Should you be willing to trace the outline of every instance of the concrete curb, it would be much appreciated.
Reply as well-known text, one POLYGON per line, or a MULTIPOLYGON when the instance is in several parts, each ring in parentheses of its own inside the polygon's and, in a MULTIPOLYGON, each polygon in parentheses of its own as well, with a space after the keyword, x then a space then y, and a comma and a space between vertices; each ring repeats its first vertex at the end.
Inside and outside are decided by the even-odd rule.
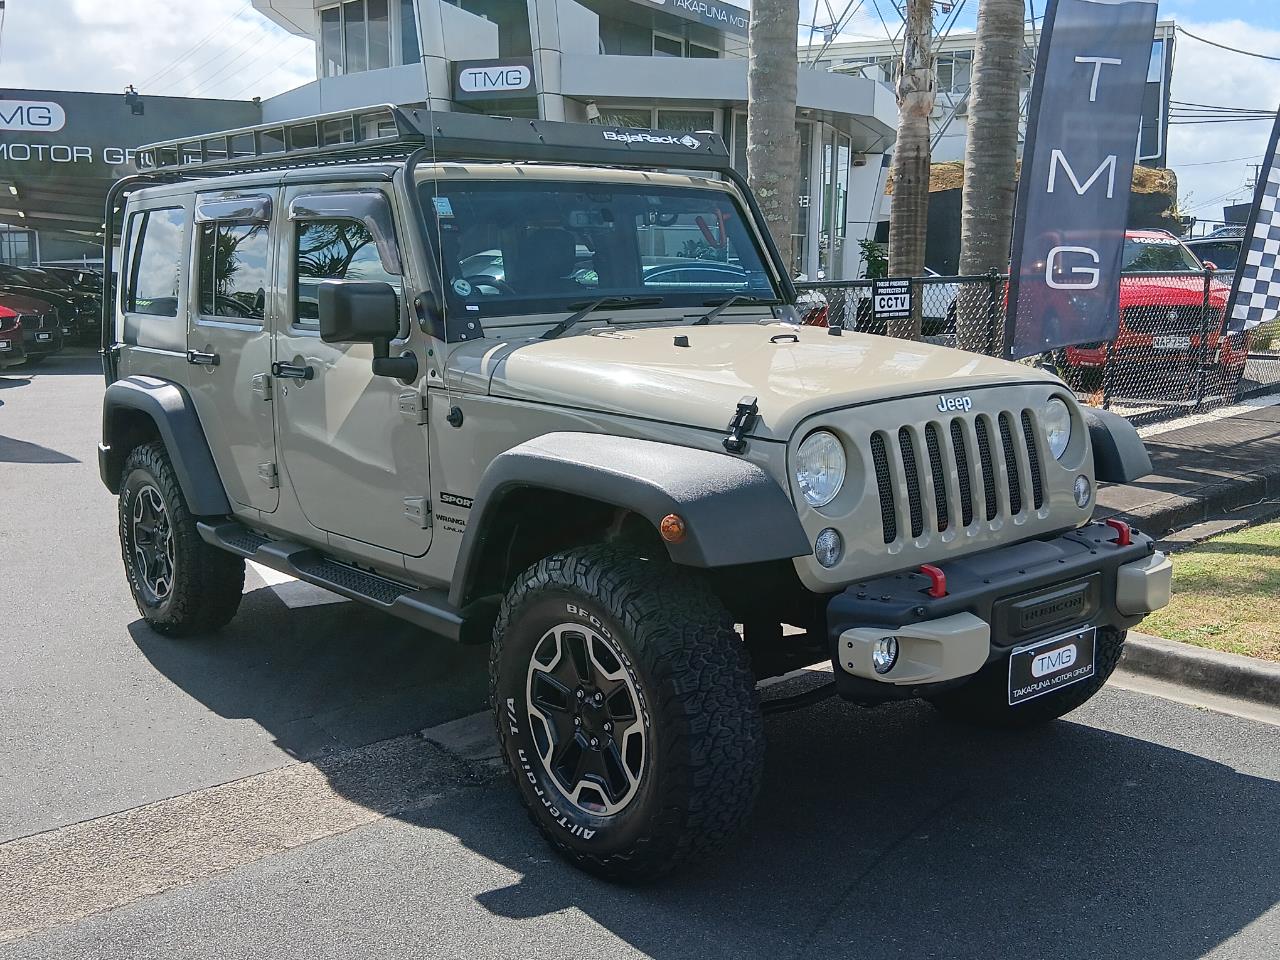
MULTIPOLYGON (((1172 495, 1154 502, 1141 505, 1127 511, 1110 509, 1103 505, 1094 515, 1099 518, 1118 516, 1144 532, 1158 539, 1171 532, 1216 518, 1224 514, 1269 498, 1280 496, 1280 464, 1275 465, 1205 486, 1190 496, 1172 495)), ((1100 495, 1105 501, 1105 489, 1100 495)))
POLYGON ((1211 693, 1273 707, 1280 707, 1280 665, 1245 656, 1217 651, 1130 631, 1126 643, 1120 667, 1132 673, 1172 682, 1211 693))

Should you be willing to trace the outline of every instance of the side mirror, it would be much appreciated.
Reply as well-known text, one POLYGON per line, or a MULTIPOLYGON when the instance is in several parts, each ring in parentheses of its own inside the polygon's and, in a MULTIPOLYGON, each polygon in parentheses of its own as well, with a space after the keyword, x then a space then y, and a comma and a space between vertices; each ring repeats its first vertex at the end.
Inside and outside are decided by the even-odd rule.
POLYGON ((400 333, 400 319, 398 298, 392 286, 385 282, 367 282, 336 280, 327 280, 319 283, 317 293, 320 332, 322 340, 328 343, 374 343, 394 339, 400 333))
POLYGON ((418 360, 411 352, 397 358, 389 356, 389 343, 400 333, 400 313, 398 296, 390 283, 336 280, 325 280, 318 285, 317 302, 321 339, 328 343, 369 343, 373 345, 372 371, 375 375, 393 377, 405 382, 416 380, 418 375, 418 360))

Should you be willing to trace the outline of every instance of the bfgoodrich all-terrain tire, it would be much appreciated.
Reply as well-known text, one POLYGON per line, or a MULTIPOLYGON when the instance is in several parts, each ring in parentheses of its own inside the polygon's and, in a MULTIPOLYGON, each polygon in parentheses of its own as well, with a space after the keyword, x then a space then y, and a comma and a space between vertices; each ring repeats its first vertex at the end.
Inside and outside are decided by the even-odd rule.
POLYGON ((236 614, 243 590, 244 560, 208 545, 200 537, 163 444, 154 442, 135 447, 126 458, 122 473, 119 501, 120 542, 129 585, 140 613, 154 630, 173 637, 213 631, 226 624, 236 614))
POLYGON ((1080 707, 1099 691, 1113 672, 1122 654, 1126 631, 1100 627, 1097 631, 1094 674, 1087 679, 1069 685, 1059 690, 1013 706, 1008 705, 1008 658, 1002 658, 989 664, 964 686, 932 698, 930 702, 945 715, 964 721, 986 726, 1008 728, 1022 728, 1054 720, 1080 707))
POLYGON ((505 597, 495 627, 490 664, 490 689, 504 758, 535 824, 558 852, 583 869, 618 881, 655 877, 688 860, 708 854, 735 834, 751 812, 761 779, 764 749, 763 724, 751 670, 728 612, 699 578, 664 561, 647 561, 604 547, 589 547, 544 559, 522 574, 505 597))

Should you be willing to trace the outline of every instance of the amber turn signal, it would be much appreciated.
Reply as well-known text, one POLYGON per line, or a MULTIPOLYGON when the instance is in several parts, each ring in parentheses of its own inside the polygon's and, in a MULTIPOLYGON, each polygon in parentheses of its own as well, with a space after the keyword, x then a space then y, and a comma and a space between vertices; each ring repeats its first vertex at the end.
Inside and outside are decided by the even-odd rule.
POLYGON ((685 521, 679 516, 675 514, 668 514, 661 519, 659 527, 660 533, 663 540, 669 543, 680 543, 685 539, 687 532, 685 521))

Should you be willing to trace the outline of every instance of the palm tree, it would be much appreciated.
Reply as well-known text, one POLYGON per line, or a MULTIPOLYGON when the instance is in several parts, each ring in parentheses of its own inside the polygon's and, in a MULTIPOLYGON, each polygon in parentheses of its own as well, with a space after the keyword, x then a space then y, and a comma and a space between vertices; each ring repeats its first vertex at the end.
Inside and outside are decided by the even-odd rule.
MULTIPOLYGON (((1010 255, 1015 195, 1015 173, 1019 131, 1020 87, 1024 41, 1024 0, 979 0, 976 45, 969 99, 962 210, 960 274, 975 275, 991 271, 1006 272, 1010 255)), ((994 302, 985 290, 974 287, 960 301, 957 312, 957 333, 960 346, 989 354, 998 350, 1002 341, 1002 302, 994 302)))
MULTIPOLYGON (((930 170, 930 116, 935 100, 932 42, 932 0, 908 0, 901 69, 897 84, 897 99, 900 110, 893 164, 894 182, 889 234, 889 276, 916 277, 923 275, 928 214, 930 170)), ((916 296, 912 318, 889 320, 888 333, 892 336, 919 339, 921 331, 921 310, 916 296)))
POLYGON ((796 131, 797 39, 800 0, 754 0, 749 32, 747 158, 748 180, 784 262, 789 269, 793 267, 792 238, 796 208, 797 139, 796 131))

